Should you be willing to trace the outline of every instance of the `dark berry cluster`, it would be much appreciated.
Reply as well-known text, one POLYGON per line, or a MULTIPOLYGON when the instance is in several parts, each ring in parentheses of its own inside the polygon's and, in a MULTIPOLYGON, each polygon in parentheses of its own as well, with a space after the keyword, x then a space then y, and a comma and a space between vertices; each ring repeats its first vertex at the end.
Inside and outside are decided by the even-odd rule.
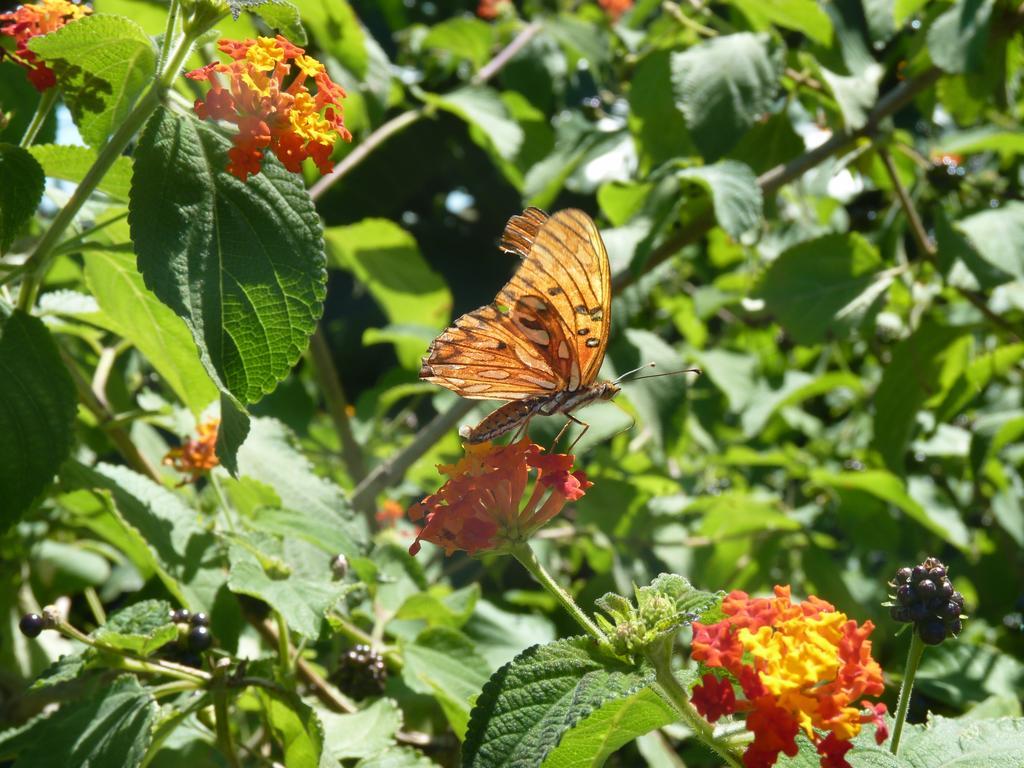
POLYGON ((29 613, 22 616, 19 622, 19 628, 22 634, 29 638, 35 638, 39 636, 44 629, 53 629, 57 628, 59 621, 59 614, 53 606, 48 606, 43 609, 42 614, 33 613, 29 613))
POLYGON ((331 678, 341 690, 354 699, 359 700, 383 693, 387 677, 387 671, 383 657, 367 645, 361 644, 355 646, 342 656, 337 669, 331 678))
POLYGON ((948 576, 946 567, 936 558, 929 558, 917 566, 900 568, 889 584, 896 590, 890 609, 891 617, 896 621, 914 624, 917 632, 923 643, 936 646, 946 638, 959 634, 962 628, 964 597, 955 590, 948 576))
POLYGON ((177 642, 169 643, 161 649, 162 653, 167 659, 198 668, 202 666, 202 661, 199 654, 211 647, 213 639, 209 626, 209 616, 204 612, 191 613, 188 609, 178 609, 171 612, 171 620, 179 625, 179 638, 177 642))

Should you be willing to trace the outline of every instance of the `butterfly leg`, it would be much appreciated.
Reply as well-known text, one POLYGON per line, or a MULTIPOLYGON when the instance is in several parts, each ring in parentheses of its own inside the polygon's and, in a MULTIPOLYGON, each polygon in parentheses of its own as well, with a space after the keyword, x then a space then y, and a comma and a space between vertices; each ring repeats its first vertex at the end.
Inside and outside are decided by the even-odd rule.
POLYGON ((568 429, 572 423, 578 424, 583 428, 579 435, 575 438, 566 451, 566 453, 570 453, 586 432, 590 428, 589 424, 576 418, 572 414, 566 413, 567 421, 556 437, 552 444, 551 450, 554 451, 557 444, 563 435, 568 429))
POLYGON ((519 441, 526 432, 529 423, 533 415, 531 415, 524 418, 519 426, 514 433, 512 438, 509 443, 510 445, 519 441))

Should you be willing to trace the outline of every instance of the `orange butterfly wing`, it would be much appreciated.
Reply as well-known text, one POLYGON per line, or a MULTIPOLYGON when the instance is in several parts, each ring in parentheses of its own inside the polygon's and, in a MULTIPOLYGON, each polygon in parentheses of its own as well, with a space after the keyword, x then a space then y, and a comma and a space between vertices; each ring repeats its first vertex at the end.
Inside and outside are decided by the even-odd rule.
POLYGON ((594 381, 604 356, 610 324, 610 271, 607 254, 595 224, 584 212, 570 209, 549 216, 532 207, 507 222, 500 248, 524 259, 510 281, 501 289, 494 303, 465 314, 432 342, 419 377, 446 387, 468 399, 517 400, 585 387, 594 381))

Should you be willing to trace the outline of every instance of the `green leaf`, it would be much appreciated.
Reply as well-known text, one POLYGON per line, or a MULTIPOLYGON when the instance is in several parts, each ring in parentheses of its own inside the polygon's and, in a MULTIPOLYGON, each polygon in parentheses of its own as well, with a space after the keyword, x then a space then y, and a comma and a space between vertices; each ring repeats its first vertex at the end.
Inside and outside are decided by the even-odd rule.
POLYGON ((395 744, 395 737, 402 724, 402 712, 393 700, 384 698, 375 701, 365 708, 350 714, 342 714, 321 710, 318 714, 323 727, 324 749, 335 761, 372 757, 395 744))
POLYGON ((254 534, 244 538, 237 537, 229 548, 230 572, 228 584, 231 591, 263 600, 282 614, 291 629, 309 639, 316 639, 320 635, 325 615, 351 587, 334 580, 330 565, 330 556, 299 539, 287 539, 283 541, 264 535, 254 534))
POLYGON ((485 661, 476 651, 471 641, 460 632, 448 628, 438 627, 425 630, 411 643, 402 645, 404 664, 402 671, 403 680, 415 691, 432 695, 437 699, 458 738, 463 739, 470 718, 471 702, 479 693, 487 679, 490 669, 485 661))
POLYGON ((1017 131, 1002 131, 991 125, 979 129, 948 134, 940 138, 932 151, 935 154, 955 154, 966 155, 992 151, 999 153, 1003 160, 1024 154, 1024 133, 1017 131))
POLYGON ((680 179, 695 182, 711 195, 717 224, 736 240, 744 233, 759 226, 762 218, 763 196, 755 175, 748 165, 730 160, 723 160, 714 164, 683 169, 678 174, 680 179))
MULTIPOLYGON (((45 176, 79 183, 95 162, 99 152, 88 147, 73 145, 44 144, 29 146, 29 151, 42 167, 45 176)), ((97 189, 102 192, 119 201, 128 201, 133 168, 132 159, 123 155, 118 157, 99 182, 97 189)))
POLYGON ((682 114, 676 109, 672 92, 671 52, 664 49, 652 51, 639 59, 630 79, 629 126, 637 144, 641 168, 645 173, 667 161, 682 156, 693 154, 693 150, 682 114))
POLYGON ((492 669, 502 666, 530 646, 552 642, 556 636, 554 628, 550 621, 542 615, 509 612, 499 608, 487 600, 481 599, 476 602, 474 613, 460 630, 474 641, 477 650, 487 661, 492 669))
POLYGON ((194 337, 207 370, 216 382, 243 404, 253 402, 273 390, 297 362, 322 311, 326 274, 320 220, 299 175, 288 173, 273 157, 265 158, 262 172, 243 182, 226 171, 229 141, 201 122, 160 109, 150 120, 137 146, 129 221, 145 284, 187 324, 194 337))
POLYGON ((956 222, 955 227, 965 235, 980 257, 1002 272, 1018 280, 1024 280, 1024 202, 1012 200, 1002 204, 999 208, 981 211, 956 222))
POLYGON ((57 346, 42 321, 19 310, 0 320, 0 486, 3 490, 2 514, 0 518, 0 534, 13 525, 50 483, 64 459, 70 454, 76 408, 76 396, 73 382, 61 359, 57 346))
POLYGON ((63 95, 84 139, 90 146, 98 148, 120 125, 142 91, 152 80, 156 69, 156 52, 148 35, 135 21, 121 16, 94 14, 79 19, 49 34, 32 39, 29 47, 55 71, 63 95))
POLYGON ((7 143, 0 143, 0 179, 4 179, 4 183, 0 186, 0 254, 6 251, 20 231, 32 217, 42 199, 45 183, 43 171, 39 164, 27 150, 7 143))
POLYGON ((672 56, 672 80, 677 107, 681 110, 696 143, 705 159, 712 161, 729 151, 762 113, 769 109, 783 68, 783 53, 766 34, 737 33, 723 36, 698 44, 672 56))
POLYGON ((302 20, 310 29, 320 48, 331 53, 350 71, 359 79, 366 78, 370 64, 367 40, 368 36, 348 0, 335 0, 327 4, 319 0, 291 0, 299 10, 302 20))
POLYGON ((294 3, 284 0, 270 0, 256 7, 247 9, 261 18, 271 28, 295 44, 301 46, 307 45, 308 40, 299 10, 294 3))
POLYGON ((878 84, 885 70, 879 65, 873 62, 861 71, 851 76, 841 75, 819 66, 821 75, 839 106, 846 128, 851 131, 859 129, 865 125, 878 97, 878 84))
POLYGON ((923 691, 931 698, 960 709, 972 702, 980 702, 992 695, 1008 695, 1017 698, 1024 681, 1024 663, 1012 654, 986 643, 971 643, 962 641, 957 643, 946 643, 925 655, 919 670, 917 681, 923 691))
POLYGON ((66 703, 50 715, 32 720, 26 727, 0 733, 0 757, 16 756, 15 765, 27 768, 66 768, 70 766, 116 766, 130 768, 140 766, 152 740, 152 728, 157 718, 157 707, 150 693, 140 686, 135 676, 123 675, 111 684, 80 700, 66 703))
POLYGON ((931 321, 925 321, 913 334, 896 345, 874 397, 874 432, 873 445, 880 453, 889 469, 899 474, 903 473, 906 448, 913 435, 918 410, 931 398, 941 400, 965 368, 970 340, 966 329, 939 325, 931 321))
POLYGON ((673 708, 650 688, 645 688, 629 696, 612 699, 569 730, 542 763, 543 768, 582 768, 586 766, 602 766, 610 755, 624 745, 645 734, 675 722, 678 718, 673 708))
POLYGON ((476 70, 484 65, 490 58, 495 38, 495 27, 476 17, 463 16, 448 19, 432 26, 419 45, 424 49, 445 54, 457 60, 468 60, 476 70))
POLYGON ((912 16, 922 9, 928 2, 928 0, 894 0, 893 7, 894 22, 896 26, 900 27, 912 16))
MULTIPOLYGON (((62 655, 38 676, 28 690, 33 691, 68 683, 81 677, 86 671, 89 661, 97 655, 95 650, 87 648, 81 652, 62 655)), ((4 736, 0 735, 0 741, 4 736)))
MULTIPOLYGON (((588 638, 572 638, 529 649, 496 672, 486 684, 473 710, 463 749, 463 765, 467 768, 478 766, 503 766, 507 768, 530 768, 541 765, 572 729, 606 705, 628 699, 649 686, 650 679, 647 674, 616 661, 599 655, 594 642, 588 638)), ((589 739, 591 750, 596 740, 589 739)))
POLYGON ((171 619, 171 605, 164 600, 145 600, 114 613, 107 622, 91 634, 94 639, 105 646, 124 650, 144 657, 150 655, 167 643, 176 640, 178 632, 176 625, 171 619))
POLYGON ((815 0, 734 0, 733 4, 746 16, 755 30, 766 31, 771 24, 800 32, 815 42, 828 47, 832 41, 833 32, 832 23, 827 13, 815 0))
POLYGON ((354 768, 436 768, 437 764, 432 761, 421 752, 408 747, 391 747, 358 762, 354 768))
MULTIPOLYGON (((329 266, 347 270, 368 289, 391 323, 418 326, 431 332, 445 328, 450 318, 452 297, 442 277, 432 269, 422 256, 415 238, 391 220, 372 218, 350 225, 327 228, 324 233, 328 251, 329 266)), ((424 348, 417 338, 407 342, 396 343, 400 363, 406 368, 418 370, 424 348)))
POLYGON ((449 112, 464 120, 471 128, 471 135, 476 142, 501 159, 511 162, 519 152, 524 136, 522 128, 511 118, 505 105, 495 90, 481 86, 468 86, 444 95, 423 94, 425 102, 449 112))
POLYGON ((334 532, 323 541, 336 552, 342 552, 350 557, 358 555, 367 542, 368 536, 363 518, 352 511, 341 489, 331 481, 317 475, 307 458, 296 449, 294 436, 280 421, 268 418, 252 419, 250 434, 238 454, 238 475, 255 479, 273 489, 284 508, 299 513, 309 521, 309 525, 324 525, 334 527, 334 532))
POLYGON ((959 518, 944 518, 933 509, 927 510, 909 495, 902 479, 885 470, 869 470, 858 472, 849 472, 833 473, 826 470, 813 470, 809 479, 813 485, 845 490, 853 490, 865 492, 899 508, 909 517, 940 538, 962 550, 967 550, 969 543, 969 533, 959 518))
POLYGON ((857 232, 845 235, 832 234, 798 244, 786 251, 771 263, 757 290, 757 295, 764 300, 776 319, 798 344, 816 344, 827 338, 845 338, 864 318, 866 312, 891 282, 891 278, 879 274, 882 264, 877 249, 857 232))
POLYGON ((161 567, 158 574, 168 591, 192 610, 208 610, 212 607, 216 593, 224 581, 223 558, 213 534, 201 525, 196 513, 188 508, 173 492, 124 467, 100 464, 93 468, 69 461, 61 470, 61 480, 72 487, 108 492, 116 507, 119 517, 145 541, 161 567))
POLYGON ((996 0, 956 0, 951 8, 938 17, 928 31, 927 38, 928 50, 935 65, 949 73, 964 73, 980 70, 988 51, 990 22, 996 0))
POLYGON ((284 765, 288 768, 315 768, 320 765, 321 755, 323 748, 323 729, 313 709, 304 703, 294 693, 284 693, 260 687, 256 691, 264 710, 269 728, 281 746, 284 754, 284 765))
MULTIPOLYGON (((217 389, 202 365, 192 337, 183 321, 147 289, 131 254, 112 251, 89 251, 85 256, 84 278, 87 286, 104 312, 107 327, 136 346, 188 409, 198 417, 218 396, 217 389)), ((111 226, 118 232, 124 231, 124 239, 128 240, 127 225, 122 222, 111 226)))
POLYGON ((474 584, 455 591, 438 586, 427 593, 418 593, 408 597, 393 617, 398 620, 418 620, 425 621, 428 627, 437 626, 447 626, 454 629, 462 627, 468 620, 473 612, 480 595, 479 585, 474 584))
POLYGON ((1024 762, 1024 719, 1007 717, 985 720, 945 718, 937 715, 931 715, 927 724, 907 724, 904 730, 898 758, 891 755, 885 747, 871 746, 857 746, 846 755, 848 762, 857 768, 956 768, 960 766, 977 765, 987 768, 1019 768, 1024 762))
POLYGON ((220 397, 220 422, 216 445, 216 453, 221 465, 235 477, 238 473, 237 453, 247 438, 251 424, 249 416, 245 409, 231 393, 222 391, 220 397))

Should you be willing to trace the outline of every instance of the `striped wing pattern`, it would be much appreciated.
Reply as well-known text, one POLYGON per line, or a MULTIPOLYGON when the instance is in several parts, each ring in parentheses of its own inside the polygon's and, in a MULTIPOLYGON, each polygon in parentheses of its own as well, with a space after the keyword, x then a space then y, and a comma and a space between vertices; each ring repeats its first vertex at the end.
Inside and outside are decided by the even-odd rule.
POLYGON ((575 390, 593 383, 604 357, 610 322, 610 271, 606 252, 594 222, 582 211, 568 209, 549 217, 535 207, 509 219, 499 247, 523 259, 512 278, 500 291, 494 302, 464 315, 432 342, 419 377, 446 387, 469 399, 517 400, 575 390))

